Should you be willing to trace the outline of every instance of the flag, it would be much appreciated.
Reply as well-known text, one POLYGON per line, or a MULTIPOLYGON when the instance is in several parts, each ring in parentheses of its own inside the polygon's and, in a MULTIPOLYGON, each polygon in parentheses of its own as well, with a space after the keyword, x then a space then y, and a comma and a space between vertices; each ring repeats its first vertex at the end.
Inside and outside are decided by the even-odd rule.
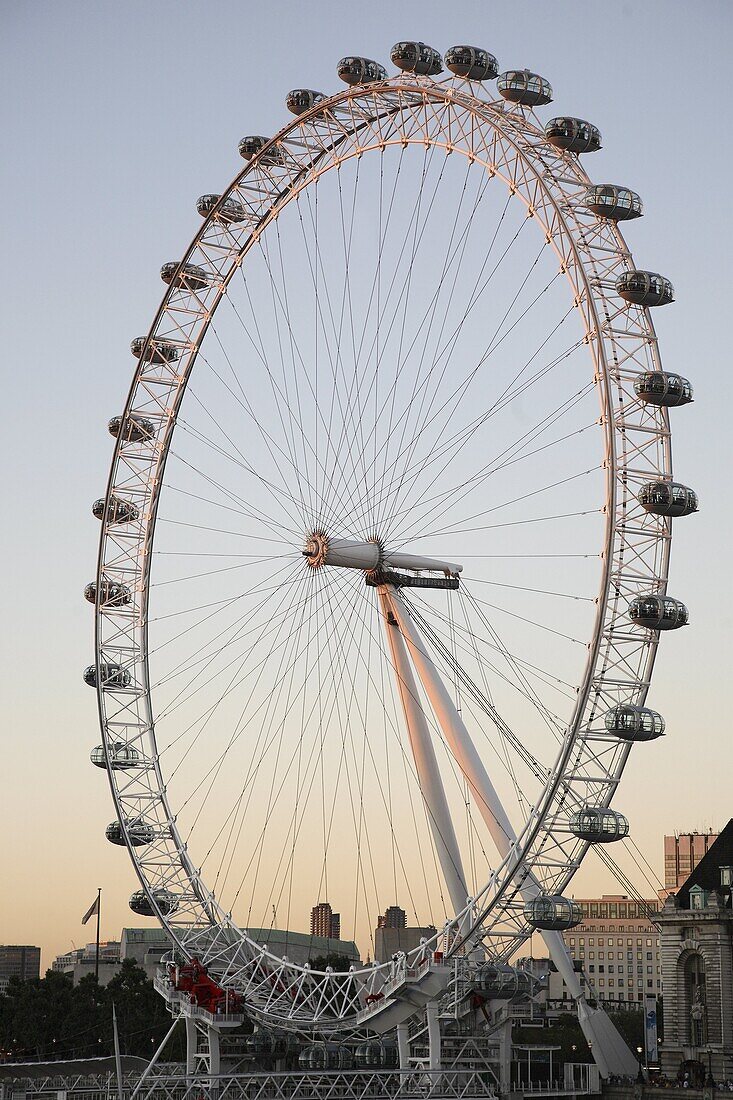
POLYGON ((98 894, 93 903, 83 917, 81 922, 83 926, 89 921, 92 916, 99 913, 100 905, 100 896, 98 894))

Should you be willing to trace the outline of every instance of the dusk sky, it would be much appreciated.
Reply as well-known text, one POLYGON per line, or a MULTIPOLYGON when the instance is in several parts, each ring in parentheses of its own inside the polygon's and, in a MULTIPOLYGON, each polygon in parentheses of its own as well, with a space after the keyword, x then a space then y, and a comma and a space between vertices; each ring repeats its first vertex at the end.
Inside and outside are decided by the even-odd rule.
MULTIPOLYGON (((0 17, 5 261, 0 272, 3 327, 5 518, 3 541, 3 750, 0 942, 41 945, 45 969, 57 954, 91 937, 79 920, 102 886, 104 939, 141 922, 126 906, 136 880, 124 850, 107 844, 103 830, 114 814, 105 775, 89 764, 89 750, 100 741, 94 696, 80 676, 93 657, 93 616, 81 593, 94 574, 99 527, 89 508, 105 488, 112 448, 105 423, 122 408, 133 373, 129 339, 148 330, 161 296, 160 265, 181 255, 200 223, 194 203, 203 192, 221 192, 241 167, 236 144, 245 133, 272 134, 289 121, 284 97, 293 86, 337 91, 336 63, 344 54, 361 54, 389 63, 389 47, 400 38, 419 38, 442 50, 457 42, 476 43, 496 53, 501 68, 530 68, 552 80, 555 103, 542 111, 578 115, 601 127, 604 147, 586 165, 594 179, 628 185, 642 195, 646 214, 625 233, 639 267, 662 272, 673 281, 677 302, 654 315, 664 367, 687 376, 696 388, 694 405, 673 412, 674 476, 700 493, 700 514, 676 522, 669 591, 689 605, 691 626, 662 640, 650 704, 666 715, 668 737, 633 752, 615 805, 629 816, 633 836, 659 878, 664 832, 720 829, 730 817, 731 729, 729 694, 733 608, 728 572, 733 528, 730 465, 731 367, 725 320, 730 312, 730 182, 733 166, 725 125, 733 10, 726 0, 690 4, 683 0, 467 2, 269 3, 72 0, 5 0, 0 17)), ((592 857, 573 881, 576 897, 621 890, 592 857)), ((648 897, 652 885, 624 863, 637 888, 648 897)))

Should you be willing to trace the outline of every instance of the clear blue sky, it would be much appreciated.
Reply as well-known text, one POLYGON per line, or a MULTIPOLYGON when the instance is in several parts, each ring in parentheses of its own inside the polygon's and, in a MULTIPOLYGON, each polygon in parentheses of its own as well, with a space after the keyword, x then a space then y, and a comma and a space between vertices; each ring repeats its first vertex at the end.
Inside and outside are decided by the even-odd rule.
MULTIPOLYGON (((730 476, 731 364, 726 332, 729 303, 731 152, 727 134, 729 57, 733 9, 726 0, 603 3, 591 0, 438 3, 432 0, 364 4, 191 2, 5 0, 0 17, 0 78, 2 82, 3 340, 4 533, 3 538, 3 781, 1 806, 3 888, 0 941, 42 944, 45 964, 85 933, 78 923, 100 884, 105 890, 104 934, 111 936, 132 919, 126 904, 134 879, 124 855, 105 842, 102 829, 113 814, 103 775, 88 765, 88 750, 98 739, 93 695, 81 682, 81 669, 92 657, 92 617, 81 591, 93 574, 98 526, 88 508, 104 488, 111 448, 105 421, 121 407, 132 373, 129 339, 146 330, 160 296, 159 264, 178 256, 197 227, 196 196, 223 188, 239 168, 236 144, 243 133, 272 133, 287 121, 283 97, 292 86, 336 89, 335 62, 351 51, 387 61, 394 40, 418 37, 441 49, 464 40, 488 47, 505 67, 529 67, 549 77, 555 90, 554 110, 589 118, 603 131, 604 149, 592 161, 594 176, 635 187, 645 200, 646 216, 627 234, 639 264, 672 278, 678 302, 656 317, 665 367, 691 377, 697 393, 694 405, 675 414, 674 473, 701 493, 701 514, 678 523, 669 591, 689 603, 692 627, 663 641, 654 687, 654 704, 668 716, 669 737, 631 759, 621 801, 648 859, 661 871, 662 832, 722 825, 731 815, 729 682, 733 617, 728 574, 732 530, 730 476)), ((616 885, 585 868, 575 893, 616 885)))

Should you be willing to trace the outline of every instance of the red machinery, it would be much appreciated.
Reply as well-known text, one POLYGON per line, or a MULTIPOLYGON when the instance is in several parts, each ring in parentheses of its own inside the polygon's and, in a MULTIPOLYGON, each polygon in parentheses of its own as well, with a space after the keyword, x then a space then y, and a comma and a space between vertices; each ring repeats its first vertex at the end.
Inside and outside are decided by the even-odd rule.
POLYGON ((169 974, 176 990, 189 993, 192 1004, 215 1015, 228 1014, 240 1014, 245 1010, 242 994, 225 990, 210 978, 205 967, 197 958, 193 958, 190 962, 181 966, 170 965, 169 974))

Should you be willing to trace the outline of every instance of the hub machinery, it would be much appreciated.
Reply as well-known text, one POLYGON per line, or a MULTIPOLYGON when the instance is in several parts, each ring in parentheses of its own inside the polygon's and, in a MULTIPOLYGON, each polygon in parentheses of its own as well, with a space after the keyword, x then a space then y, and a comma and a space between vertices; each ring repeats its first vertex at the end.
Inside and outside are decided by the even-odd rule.
POLYGON ((441 997, 455 965, 504 964, 538 930, 568 985, 603 1072, 630 1072, 607 1018, 588 1004, 561 937, 581 917, 567 890, 590 845, 624 840, 629 823, 611 806, 632 744, 660 736, 665 722, 646 702, 660 631, 687 624, 687 608, 666 592, 672 519, 696 510, 695 492, 671 479, 670 410, 693 399, 689 381, 662 368, 651 311, 674 299, 669 279, 636 268, 619 225, 642 215, 641 198, 627 187, 591 180, 582 159, 601 147, 598 128, 575 117, 540 118, 553 93, 546 79, 524 70, 503 72, 486 50, 461 45, 441 54, 419 42, 396 45, 394 76, 369 58, 347 57, 337 67, 345 87, 330 94, 296 88, 286 101, 295 118, 272 137, 249 136, 239 144, 245 163, 225 190, 198 200, 202 223, 180 259, 163 265, 165 293, 147 334, 132 341, 136 370, 124 410, 109 423, 116 442, 106 494, 93 508, 102 525, 97 576, 85 593, 95 607, 96 655, 84 678, 97 691, 102 737, 92 761, 108 771, 117 818, 107 837, 127 847, 141 885, 130 904, 165 925, 181 961, 195 958, 263 1024, 326 1037, 392 1029, 441 997), (408 946, 387 952, 379 915, 403 905, 408 946), (316 902, 326 935, 317 941, 301 933, 316 902))

